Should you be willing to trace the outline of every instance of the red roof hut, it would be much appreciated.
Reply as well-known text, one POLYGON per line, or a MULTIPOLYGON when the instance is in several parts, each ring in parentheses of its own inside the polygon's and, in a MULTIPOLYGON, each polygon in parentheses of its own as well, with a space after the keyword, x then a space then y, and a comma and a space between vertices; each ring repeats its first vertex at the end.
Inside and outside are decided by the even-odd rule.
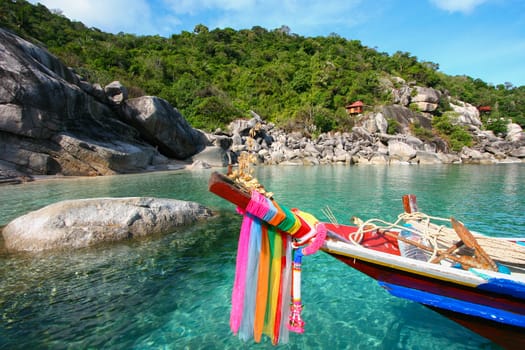
POLYGON ((347 113, 348 114, 353 115, 355 114, 359 114, 363 112, 363 102, 361 101, 357 101, 353 103, 345 106, 347 113))
POLYGON ((491 106, 479 106, 478 109, 479 112, 482 113, 490 113, 491 111, 491 106))

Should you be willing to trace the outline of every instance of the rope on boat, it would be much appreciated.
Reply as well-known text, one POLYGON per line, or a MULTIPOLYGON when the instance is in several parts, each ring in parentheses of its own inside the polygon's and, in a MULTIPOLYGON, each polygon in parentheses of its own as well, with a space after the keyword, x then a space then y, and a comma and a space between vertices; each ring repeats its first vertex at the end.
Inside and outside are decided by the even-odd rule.
MULTIPOLYGON (((437 255, 445 253, 450 254, 459 247, 452 249, 460 240, 455 230, 446 226, 445 223, 451 223, 451 219, 433 216, 420 212, 407 213, 405 212, 398 215, 396 221, 390 222, 377 218, 373 218, 363 222, 363 221, 357 218, 352 218, 354 222, 358 227, 357 231, 349 235, 349 241, 356 245, 360 245, 365 234, 373 231, 386 232, 391 230, 408 231, 413 235, 419 237, 419 241, 424 245, 423 249, 431 253, 426 261, 433 262, 440 259, 437 255), (439 225, 435 222, 441 222, 444 224, 439 225)), ((510 241, 491 237, 476 235, 474 238, 479 245, 491 258, 500 263, 507 265, 519 267, 525 266, 525 247, 510 241)), ((397 239, 413 245, 414 243, 398 235, 397 239)))
MULTIPOLYGON (((474 235, 477 242, 486 252, 493 259, 498 262, 508 265, 525 266, 525 247, 508 240, 488 236, 474 235)), ((429 221, 420 221, 408 218, 407 223, 411 224, 414 229, 423 232, 428 232, 435 237, 439 249, 440 248, 449 247, 458 240, 458 236, 454 230, 445 226, 439 226, 429 221)), ((448 219, 441 219, 449 222, 451 221, 448 219)))

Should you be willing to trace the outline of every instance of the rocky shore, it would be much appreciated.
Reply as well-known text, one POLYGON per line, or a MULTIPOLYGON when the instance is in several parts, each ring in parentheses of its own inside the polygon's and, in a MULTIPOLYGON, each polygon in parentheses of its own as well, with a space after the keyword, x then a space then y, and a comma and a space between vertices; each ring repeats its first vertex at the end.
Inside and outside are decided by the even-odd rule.
POLYGON ((9 183, 29 180, 36 175, 92 176, 139 172, 152 170, 180 168, 180 162, 203 150, 209 143, 204 133, 191 127, 178 111, 164 100, 153 96, 144 96, 129 100, 127 89, 116 81, 102 88, 99 84, 90 84, 46 50, 24 40, 10 32, 0 28, 0 78, 2 82, 0 89, 0 180, 9 183))
POLYGON ((87 82, 46 50, 0 28, 0 160, 0 184, 13 184, 31 180, 38 175, 93 176, 163 170, 180 169, 182 163, 195 168, 222 166, 236 162, 237 157, 244 151, 252 152, 260 164, 271 165, 374 164, 439 164, 443 163, 484 164, 524 162, 525 156, 525 136, 520 126, 509 122, 506 132, 498 135, 483 129, 478 108, 461 101, 453 100, 443 92, 409 83, 395 77, 385 81, 384 88, 389 90, 393 97, 392 104, 370 108, 368 112, 351 116, 353 127, 346 132, 317 133, 308 126, 285 132, 254 113, 248 118, 236 120, 227 129, 209 133, 193 128, 176 108, 163 99, 153 96, 129 98, 127 88, 116 81, 104 87, 87 82), (417 125, 432 134, 432 120, 439 105, 445 100, 453 110, 453 124, 464 126, 472 136, 474 145, 453 152, 446 141, 436 136, 421 139, 412 134, 411 126, 417 125), (396 123, 395 133, 388 126, 396 123))
POLYGON ((277 165, 366 164, 384 165, 401 163, 410 164, 476 164, 519 163, 525 161, 525 136, 518 124, 508 124, 509 132, 505 135, 496 136, 493 132, 482 130, 474 124, 465 124, 473 135, 475 147, 465 147, 459 152, 451 151, 445 141, 437 137, 429 141, 421 140, 407 132, 391 135, 386 133, 387 123, 385 115, 398 115, 397 122, 405 128, 411 123, 414 113, 406 107, 398 106, 385 106, 378 112, 360 116, 356 126, 349 132, 322 133, 316 138, 308 137, 303 133, 297 132, 287 133, 270 123, 266 123, 257 116, 249 120, 239 120, 232 123, 227 132, 216 136, 217 144, 231 144, 227 151, 231 151, 230 158, 234 159, 244 150, 255 154, 260 164, 277 165), (246 141, 250 139, 249 132, 255 128, 257 130, 252 143, 246 141))

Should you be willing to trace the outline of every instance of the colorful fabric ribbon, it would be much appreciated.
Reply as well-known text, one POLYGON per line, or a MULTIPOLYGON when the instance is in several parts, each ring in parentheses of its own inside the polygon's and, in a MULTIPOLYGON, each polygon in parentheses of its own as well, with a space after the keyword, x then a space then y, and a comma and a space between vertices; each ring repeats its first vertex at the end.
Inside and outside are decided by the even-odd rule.
POLYGON ((234 334, 237 334, 239 329, 242 317, 244 305, 244 299, 246 276, 246 268, 248 260, 248 249, 250 236, 251 226, 253 222, 253 218, 249 215, 245 215, 241 226, 240 235, 238 242, 238 246, 236 262, 236 270, 232 294, 232 307, 230 317, 230 327, 234 334))
POLYGON ((295 209, 291 210, 267 198, 257 191, 253 191, 249 202, 245 210, 237 209, 244 216, 240 232, 236 262, 236 269, 232 295, 232 306, 230 318, 231 331, 245 341, 253 337, 256 342, 260 342, 263 333, 271 339, 273 344, 286 343, 289 337, 288 331, 303 333, 304 325, 300 315, 302 308, 300 293, 301 258, 318 250, 322 244, 326 231, 322 235, 323 227, 312 215, 295 209), (292 251, 296 259, 292 262, 292 251), (305 248, 301 247, 309 243, 305 248))

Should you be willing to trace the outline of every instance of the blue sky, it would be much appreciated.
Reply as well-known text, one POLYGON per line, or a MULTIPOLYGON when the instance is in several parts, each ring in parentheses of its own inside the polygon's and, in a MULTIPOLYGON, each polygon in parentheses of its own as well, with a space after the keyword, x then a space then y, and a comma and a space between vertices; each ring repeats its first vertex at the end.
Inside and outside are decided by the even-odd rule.
POLYGON ((111 33, 121 32, 142 35, 159 35, 167 37, 184 31, 192 31, 197 24, 203 24, 211 29, 220 28, 249 29, 257 25, 271 30, 286 25, 295 33, 304 36, 326 36, 334 32, 347 39, 359 40, 365 45, 390 54, 398 51, 409 52, 420 60, 429 61, 439 64, 441 72, 451 75, 467 75, 495 85, 509 82, 516 86, 525 85, 525 1, 521 0, 326 0, 320 1, 304 0, 65 0, 32 0, 33 4, 39 2, 50 9, 59 9, 66 17, 111 33))

